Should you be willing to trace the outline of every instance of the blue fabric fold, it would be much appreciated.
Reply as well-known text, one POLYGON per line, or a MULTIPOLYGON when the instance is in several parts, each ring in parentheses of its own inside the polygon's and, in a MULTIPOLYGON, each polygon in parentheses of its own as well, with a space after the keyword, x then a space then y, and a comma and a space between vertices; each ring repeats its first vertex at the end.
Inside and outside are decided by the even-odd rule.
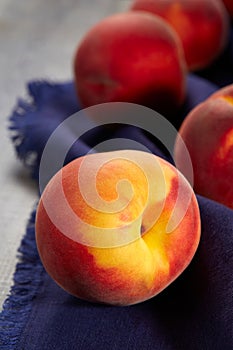
MULTIPOLYGON (((159 295, 143 303, 127 307, 118 307, 98 305, 82 301, 69 295, 54 283, 44 270, 37 252, 35 238, 35 209, 32 214, 27 227, 26 233, 19 250, 21 260, 16 269, 13 286, 0 317, 0 345, 3 350, 21 349, 28 350, 69 350, 73 349, 86 350, 98 349, 115 350, 122 349, 175 350, 220 349, 229 350, 233 348, 233 210, 198 195, 201 215, 202 229, 201 241, 197 252, 191 263, 182 275, 159 295)), ((38 179, 41 156, 48 138, 60 123, 80 109, 73 82, 59 83, 52 83, 45 81, 30 82, 28 86, 29 101, 19 100, 10 118, 10 128, 17 155, 29 170, 33 178, 38 179)), ((220 87, 233 82, 233 53, 231 40, 224 54, 209 69, 188 76, 187 83, 188 91, 185 103, 174 120, 174 125, 178 128, 188 112, 220 87)), ((72 146, 65 162, 87 153, 90 149, 106 138, 127 137, 145 144, 152 152, 172 162, 171 158, 159 143, 140 129, 128 126, 102 130, 95 128, 86 134, 72 146)), ((69 142, 73 130, 67 129, 60 141, 61 148, 69 142)))
MULTIPOLYGON (((41 156, 46 143, 53 132, 58 126, 64 120, 80 110, 79 103, 76 96, 75 87, 73 82, 69 82, 61 84, 44 81, 37 81, 28 83, 28 88, 29 102, 20 99, 10 118, 10 128, 12 135, 12 140, 16 150, 17 155, 29 169, 33 177, 38 179, 41 156)), ((130 137, 136 140, 144 140, 146 146, 150 147, 154 147, 139 130, 122 127, 119 129, 108 130, 103 132, 91 130, 89 134, 80 139, 71 149, 66 159, 66 163, 79 156, 86 154, 90 148, 107 138, 116 137, 130 137)), ((187 79, 187 96, 184 104, 179 112, 172 122, 177 129, 188 112, 199 103, 203 101, 210 95, 218 89, 218 86, 206 80, 190 74, 187 79)), ((69 142, 72 134, 72 130, 66 130, 61 139, 60 146, 65 145, 69 142)), ((153 152, 161 156, 163 155, 157 146, 157 150, 153 152)), ((81 119, 78 123, 82 123, 81 119)))

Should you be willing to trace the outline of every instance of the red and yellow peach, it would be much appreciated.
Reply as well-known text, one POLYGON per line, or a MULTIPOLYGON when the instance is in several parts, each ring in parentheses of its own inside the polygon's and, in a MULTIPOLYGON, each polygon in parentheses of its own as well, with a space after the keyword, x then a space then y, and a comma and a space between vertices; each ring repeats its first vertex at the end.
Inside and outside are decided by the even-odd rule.
POLYGON ((163 19, 144 12, 130 12, 112 15, 96 25, 85 35, 78 48, 74 58, 74 73, 78 96, 82 107, 108 102, 130 102, 140 104, 155 109, 160 112, 172 111, 184 102, 185 94, 186 66, 181 43, 176 33, 163 19))
POLYGON ((36 239, 39 253, 46 270, 57 283, 71 294, 88 301, 121 305, 134 304, 148 299, 159 293, 181 274, 193 258, 200 239, 200 219, 197 201, 192 189, 184 177, 171 164, 149 153, 125 150, 95 154, 79 158, 68 164, 51 179, 43 193, 38 207, 36 219, 36 239), (173 211, 184 214, 177 221, 173 211), (77 220, 70 217, 70 209, 77 220), (99 199, 103 206, 98 205, 99 199), (95 183, 92 189, 92 179, 95 183), (181 200, 177 201, 178 196, 181 200))
POLYGON ((173 27, 179 36, 182 42, 188 69, 193 70, 203 68, 210 64, 221 52, 226 44, 228 31, 228 17, 224 6, 220 0, 138 0, 134 0, 131 10, 135 10, 146 11, 162 17, 173 27))
MULTIPOLYGON (((184 141, 189 151, 193 166, 194 174, 194 188, 196 192, 211 199, 215 200, 233 209, 233 188, 232 184, 233 176, 233 84, 222 88, 192 110, 185 119, 180 130, 180 135, 184 141)), ((184 161, 180 142, 177 141, 175 147, 175 159, 178 167, 186 176, 186 167, 184 161)))

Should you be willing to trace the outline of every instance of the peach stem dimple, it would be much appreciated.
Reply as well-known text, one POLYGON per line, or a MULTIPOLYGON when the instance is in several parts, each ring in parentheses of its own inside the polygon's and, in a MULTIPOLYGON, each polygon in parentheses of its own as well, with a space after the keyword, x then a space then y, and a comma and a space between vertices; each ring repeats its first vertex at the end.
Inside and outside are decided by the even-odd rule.
POLYGON ((140 227, 141 234, 142 236, 145 232, 145 228, 143 224, 141 224, 141 229, 140 227))

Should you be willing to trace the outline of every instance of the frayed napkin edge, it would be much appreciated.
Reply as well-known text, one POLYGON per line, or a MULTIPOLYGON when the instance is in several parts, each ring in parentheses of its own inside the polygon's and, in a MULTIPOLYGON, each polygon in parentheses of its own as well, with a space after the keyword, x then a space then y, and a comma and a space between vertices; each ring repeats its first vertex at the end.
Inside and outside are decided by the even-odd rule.
POLYGON ((25 235, 21 243, 19 250, 19 258, 14 275, 13 282, 8 298, 4 302, 2 311, 0 314, 0 341, 1 349, 14 349, 17 345, 23 330, 28 320, 32 306, 33 300, 37 294, 42 281, 42 274, 44 270, 39 257, 35 243, 35 221, 36 209, 34 209, 28 222, 25 235))

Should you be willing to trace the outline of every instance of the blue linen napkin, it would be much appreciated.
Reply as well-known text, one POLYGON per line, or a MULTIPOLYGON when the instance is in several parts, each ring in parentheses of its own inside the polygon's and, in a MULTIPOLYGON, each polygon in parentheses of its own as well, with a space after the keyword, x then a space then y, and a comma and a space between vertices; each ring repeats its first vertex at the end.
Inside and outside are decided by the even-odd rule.
MULTIPOLYGON (((198 195, 202 225, 202 233, 200 245, 194 259, 182 275, 159 295, 141 304, 125 307, 105 306, 85 302, 71 296, 56 285, 47 274, 42 266, 36 249, 34 225, 35 221, 35 209, 31 215, 25 236, 19 249, 21 261, 17 266, 11 293, 0 316, 0 341, 1 349, 38 350, 60 349, 65 350, 77 349, 81 350, 104 349, 108 350, 128 349, 132 350, 141 349, 182 350, 191 349, 233 349, 233 210, 198 195)), ((37 180, 41 155, 50 135, 63 120, 79 110, 73 82, 60 83, 40 82, 31 82, 28 87, 30 102, 20 100, 10 119, 10 129, 14 132, 12 139, 19 157, 30 170, 32 176, 37 180)), ((227 74, 222 66, 220 75, 223 79, 217 80, 219 72, 211 73, 213 79, 205 80, 200 76, 210 74, 209 70, 188 77, 188 95, 184 106, 174 125, 178 127, 188 111, 226 83, 225 77, 233 83, 232 55, 229 47, 224 54, 228 56, 227 74)), ((125 126, 114 131, 108 130, 108 136, 129 137, 144 143, 152 152, 172 161, 168 154, 141 130, 125 126)), ((66 162, 84 154, 96 143, 103 139, 103 133, 97 129, 82 137, 72 148, 67 157, 66 162)), ((69 131, 59 142, 66 144, 69 139, 69 131)))

